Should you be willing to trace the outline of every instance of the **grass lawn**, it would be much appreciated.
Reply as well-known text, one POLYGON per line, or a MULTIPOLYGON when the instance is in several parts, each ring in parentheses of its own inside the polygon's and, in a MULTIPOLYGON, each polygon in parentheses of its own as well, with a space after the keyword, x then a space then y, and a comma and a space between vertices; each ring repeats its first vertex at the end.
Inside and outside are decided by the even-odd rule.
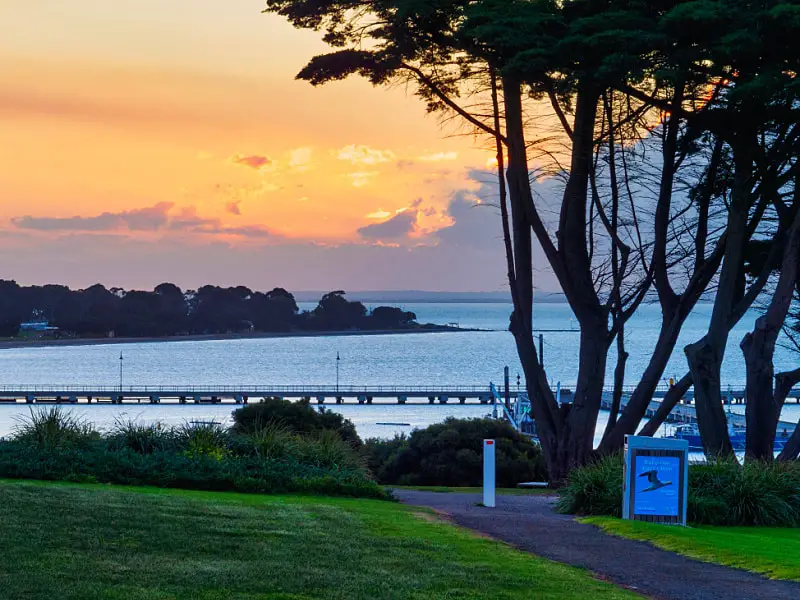
MULTIPOLYGON (((458 487, 436 486, 393 486, 383 486, 387 489, 401 489, 417 491, 426 491, 442 493, 456 493, 483 494, 483 487, 458 487)), ((496 495, 557 495, 556 491, 552 489, 542 488, 496 488, 496 495)))
POLYGON ((744 527, 715 527, 705 526, 684 528, 617 519, 608 517, 590 517, 581 520, 586 523, 594 524, 609 533, 637 540, 648 541, 661 548, 704 561, 741 568, 760 573, 774 579, 800 580, 800 529, 744 527))
POLYGON ((584 571, 534 557, 436 520, 431 513, 385 501, 299 496, 270 496, 107 486, 0 481, 0 595, 4 599, 103 599, 296 600, 312 598, 416 599, 635 598, 628 592, 592 578, 584 571))

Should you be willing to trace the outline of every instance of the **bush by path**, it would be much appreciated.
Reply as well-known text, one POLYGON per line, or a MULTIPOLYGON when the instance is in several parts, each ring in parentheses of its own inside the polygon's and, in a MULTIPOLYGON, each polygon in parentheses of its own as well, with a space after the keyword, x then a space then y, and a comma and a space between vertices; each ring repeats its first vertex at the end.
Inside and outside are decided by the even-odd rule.
MULTIPOLYGON (((689 465, 688 521, 700 524, 735 526, 769 526, 800 527, 800 465, 795 463, 763 462, 747 461, 743 466, 734 461, 718 461, 705 464, 689 465)), ((560 493, 558 509, 567 514, 621 516, 622 498, 622 456, 617 455, 602 459, 591 465, 572 471, 560 493)))
POLYGON ((450 418, 441 423, 414 431, 408 436, 399 436, 392 440, 369 439, 365 444, 370 468, 380 483, 414 486, 482 486, 483 470, 483 439, 496 439, 496 484, 501 487, 514 487, 524 481, 543 481, 547 479, 545 466, 540 447, 514 430, 507 422, 491 419, 460 419, 450 418))

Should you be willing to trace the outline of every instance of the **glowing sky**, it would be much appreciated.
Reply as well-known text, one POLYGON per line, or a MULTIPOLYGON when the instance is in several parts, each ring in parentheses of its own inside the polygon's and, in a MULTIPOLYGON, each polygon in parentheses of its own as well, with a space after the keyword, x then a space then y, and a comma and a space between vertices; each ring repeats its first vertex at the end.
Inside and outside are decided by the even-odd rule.
POLYGON ((204 283, 249 285, 260 289, 278 285, 293 289, 352 289, 504 290, 503 261, 495 209, 473 204, 495 202, 491 173, 481 173, 492 155, 476 140, 426 114, 422 103, 402 89, 377 89, 357 79, 316 88, 293 77, 311 56, 326 49, 315 34, 296 30, 276 16, 260 14, 263 0, 0 0, 0 24, 0 277, 26 283, 60 282, 80 287, 94 283, 150 288, 165 279, 189 287, 204 283))

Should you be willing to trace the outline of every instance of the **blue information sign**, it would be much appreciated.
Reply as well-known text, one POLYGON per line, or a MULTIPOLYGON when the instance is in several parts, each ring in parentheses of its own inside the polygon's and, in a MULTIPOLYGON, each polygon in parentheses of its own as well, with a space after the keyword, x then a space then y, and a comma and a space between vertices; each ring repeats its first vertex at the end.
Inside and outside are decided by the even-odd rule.
POLYGON ((679 516, 681 491, 680 481, 681 477, 681 459, 674 456, 657 456, 637 455, 634 459, 633 472, 634 476, 633 515, 654 515, 670 517, 679 516))

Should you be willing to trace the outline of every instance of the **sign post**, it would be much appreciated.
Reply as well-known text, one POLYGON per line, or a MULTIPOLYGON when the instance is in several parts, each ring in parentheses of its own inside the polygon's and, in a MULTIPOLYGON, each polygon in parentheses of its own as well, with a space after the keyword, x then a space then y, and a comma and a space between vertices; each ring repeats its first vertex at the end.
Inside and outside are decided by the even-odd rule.
POLYGON ((626 435, 624 451, 623 518, 657 523, 686 525, 688 494, 688 441, 626 435))
POLYGON ((487 507, 495 507, 495 440, 491 439, 485 439, 483 446, 483 504, 487 507))

